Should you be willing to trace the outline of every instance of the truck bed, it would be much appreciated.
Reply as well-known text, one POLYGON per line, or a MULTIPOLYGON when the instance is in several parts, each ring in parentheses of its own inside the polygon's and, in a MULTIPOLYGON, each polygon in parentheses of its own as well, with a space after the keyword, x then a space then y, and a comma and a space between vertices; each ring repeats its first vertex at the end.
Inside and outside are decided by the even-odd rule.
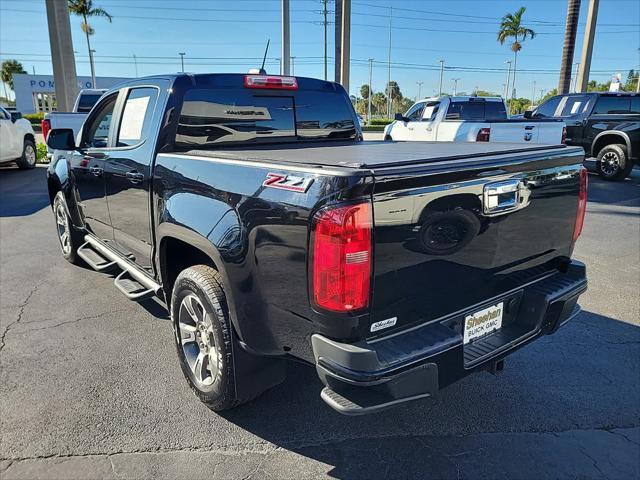
POLYGON ((186 155, 204 156, 212 158, 297 164, 332 167, 344 167, 356 169, 368 169, 390 167, 432 162, 454 160, 496 155, 509 155, 563 149, 578 150, 564 145, 538 145, 525 147, 516 143, 486 143, 482 142, 468 143, 440 142, 388 142, 382 141, 352 142, 323 142, 258 146, 251 148, 227 148, 219 150, 192 150, 182 153, 186 155))

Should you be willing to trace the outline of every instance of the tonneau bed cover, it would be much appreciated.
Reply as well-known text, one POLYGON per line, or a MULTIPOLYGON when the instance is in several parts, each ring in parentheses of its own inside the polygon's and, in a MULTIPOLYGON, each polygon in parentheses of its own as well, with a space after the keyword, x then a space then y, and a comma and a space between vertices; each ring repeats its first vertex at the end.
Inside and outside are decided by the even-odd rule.
POLYGON ((330 142, 324 141, 299 144, 286 144, 257 146, 250 148, 230 148, 203 150, 191 150, 180 154, 225 159, 252 161, 269 161, 277 163, 288 163, 360 169, 379 168, 449 160, 465 159, 484 156, 538 152, 548 150, 568 149, 565 145, 538 145, 525 147, 516 143, 494 143, 474 142, 466 143, 444 142, 394 142, 378 141, 356 142, 330 142))

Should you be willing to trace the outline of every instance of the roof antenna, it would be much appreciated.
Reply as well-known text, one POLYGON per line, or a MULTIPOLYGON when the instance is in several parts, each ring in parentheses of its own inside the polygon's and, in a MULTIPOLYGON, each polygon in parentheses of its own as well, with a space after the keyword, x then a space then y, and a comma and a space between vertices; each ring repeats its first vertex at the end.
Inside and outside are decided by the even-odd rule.
POLYGON ((266 75, 267 73, 265 69, 264 69, 267 56, 270 42, 270 39, 268 39, 266 46, 262 64, 259 73, 262 75, 266 75))

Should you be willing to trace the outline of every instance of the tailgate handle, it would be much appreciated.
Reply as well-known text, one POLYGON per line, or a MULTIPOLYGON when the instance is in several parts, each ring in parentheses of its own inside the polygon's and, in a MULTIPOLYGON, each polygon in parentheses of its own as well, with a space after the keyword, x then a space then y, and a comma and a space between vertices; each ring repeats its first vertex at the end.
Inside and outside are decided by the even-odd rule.
POLYGON ((523 208, 528 205, 529 191, 525 184, 517 179, 485 184, 483 195, 483 210, 486 215, 495 215, 505 213, 523 208))

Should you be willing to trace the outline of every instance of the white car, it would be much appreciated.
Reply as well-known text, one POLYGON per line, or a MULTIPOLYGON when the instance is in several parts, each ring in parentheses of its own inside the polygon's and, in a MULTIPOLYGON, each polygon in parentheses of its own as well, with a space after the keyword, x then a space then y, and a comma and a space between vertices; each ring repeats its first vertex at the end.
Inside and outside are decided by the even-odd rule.
POLYGON ((0 164, 15 162, 20 169, 27 169, 35 167, 37 158, 35 138, 34 132, 30 122, 23 118, 19 112, 10 112, 0 106, 0 164))
POLYGON ((532 144, 546 144, 551 145, 564 143, 566 131, 564 122, 553 120, 510 119, 507 115, 504 101, 498 97, 485 97, 458 96, 454 97, 435 97, 418 101, 403 115, 397 115, 395 120, 384 129, 384 140, 405 141, 501 142, 532 144))

